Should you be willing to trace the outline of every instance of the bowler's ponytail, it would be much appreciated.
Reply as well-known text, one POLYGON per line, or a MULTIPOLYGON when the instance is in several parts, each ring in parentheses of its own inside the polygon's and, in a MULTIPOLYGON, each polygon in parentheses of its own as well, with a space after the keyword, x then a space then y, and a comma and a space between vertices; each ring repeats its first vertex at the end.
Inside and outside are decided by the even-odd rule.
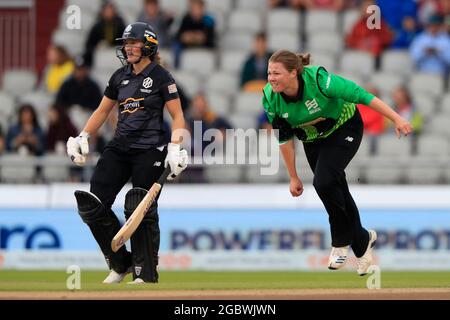
POLYGON ((303 53, 301 54, 297 54, 298 60, 299 58, 300 64, 301 66, 305 66, 310 64, 311 54, 309 53, 303 53))

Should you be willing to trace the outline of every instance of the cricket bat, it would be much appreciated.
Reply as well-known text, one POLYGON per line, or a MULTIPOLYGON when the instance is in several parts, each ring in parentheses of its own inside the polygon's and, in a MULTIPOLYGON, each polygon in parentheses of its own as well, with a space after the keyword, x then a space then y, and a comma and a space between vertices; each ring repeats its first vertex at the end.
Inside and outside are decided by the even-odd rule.
POLYGON ((152 204, 155 200, 160 191, 163 184, 171 172, 170 166, 167 166, 158 181, 154 183, 143 199, 126 222, 114 237, 111 243, 111 247, 113 252, 117 252, 130 238, 136 230, 140 224, 148 210, 152 204))

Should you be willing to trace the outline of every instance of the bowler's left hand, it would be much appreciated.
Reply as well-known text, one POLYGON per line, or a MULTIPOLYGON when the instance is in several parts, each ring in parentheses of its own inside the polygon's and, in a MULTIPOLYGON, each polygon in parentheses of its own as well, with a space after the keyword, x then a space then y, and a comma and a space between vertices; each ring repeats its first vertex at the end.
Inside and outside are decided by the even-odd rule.
POLYGON ((402 135, 406 136, 413 132, 413 127, 409 122, 402 118, 399 118, 398 120, 394 122, 396 136, 400 139, 402 135))

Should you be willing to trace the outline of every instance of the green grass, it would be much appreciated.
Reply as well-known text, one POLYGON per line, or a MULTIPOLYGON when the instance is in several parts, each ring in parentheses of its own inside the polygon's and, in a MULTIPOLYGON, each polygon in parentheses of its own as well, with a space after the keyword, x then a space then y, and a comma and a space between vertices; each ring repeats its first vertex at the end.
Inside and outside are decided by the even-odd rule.
MULTIPOLYGON (((173 272, 166 271, 160 272, 160 283, 155 285, 131 287, 125 283, 131 280, 130 274, 121 285, 110 286, 102 285, 101 281, 106 277, 107 272, 95 271, 81 271, 81 289, 85 291, 143 290, 196 290, 258 289, 291 289, 314 288, 365 288, 368 276, 360 277, 354 272, 288 272, 284 271, 262 272, 173 272)), ((62 271, 13 271, 5 270, 0 272, 0 291, 59 291, 66 290, 66 280, 69 275, 62 271)), ((437 288, 450 287, 450 272, 381 272, 381 287, 386 288, 437 288)))

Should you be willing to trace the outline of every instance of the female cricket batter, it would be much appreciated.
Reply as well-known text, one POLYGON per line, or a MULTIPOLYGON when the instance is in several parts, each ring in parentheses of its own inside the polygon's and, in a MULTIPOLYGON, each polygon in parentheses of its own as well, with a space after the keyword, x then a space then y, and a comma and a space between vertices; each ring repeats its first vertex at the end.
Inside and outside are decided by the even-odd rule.
POLYGON ((84 165, 88 149, 88 138, 102 126, 117 102, 119 109, 119 117, 114 137, 106 147, 97 164, 90 182, 90 192, 75 191, 80 216, 89 227, 104 255, 111 271, 103 283, 120 283, 128 273, 133 272, 133 283, 158 282, 157 268, 160 239, 159 221, 156 200, 152 205, 140 225, 131 238, 131 253, 126 250, 125 246, 115 253, 111 250, 111 241, 121 226, 111 207, 117 195, 130 178, 134 188, 129 190, 125 199, 125 217, 128 218, 143 198, 152 184, 157 181, 167 165, 171 167, 171 180, 186 168, 188 159, 187 152, 181 149, 179 144, 181 140, 177 133, 177 129, 184 128, 185 122, 175 82, 170 73, 159 64, 157 36, 151 26, 145 23, 137 22, 127 26, 122 37, 116 40, 123 41, 123 45, 117 49, 117 56, 124 65, 113 74, 105 90, 103 99, 78 137, 70 137, 67 143, 67 153, 76 165, 84 165), (163 109, 166 105, 172 119, 172 143, 164 140, 163 109))
POLYGON ((397 136, 408 135, 413 129, 411 125, 382 101, 354 83, 339 76, 329 73, 322 66, 309 66, 310 54, 298 55, 286 50, 279 50, 270 57, 268 69, 268 83, 263 90, 263 104, 268 118, 274 129, 278 129, 280 148, 290 176, 290 192, 295 198, 303 194, 303 184, 296 171, 295 162, 294 136, 302 141, 308 162, 314 174, 313 184, 328 213, 332 240, 332 248, 328 264, 328 269, 337 270, 345 265, 350 245, 357 259, 357 272, 361 275, 365 275, 372 261, 372 252, 377 236, 376 231, 364 229, 361 224, 358 209, 349 191, 344 171, 358 149, 363 135, 363 123, 355 104, 361 103, 367 105, 388 118, 394 123, 397 136))

